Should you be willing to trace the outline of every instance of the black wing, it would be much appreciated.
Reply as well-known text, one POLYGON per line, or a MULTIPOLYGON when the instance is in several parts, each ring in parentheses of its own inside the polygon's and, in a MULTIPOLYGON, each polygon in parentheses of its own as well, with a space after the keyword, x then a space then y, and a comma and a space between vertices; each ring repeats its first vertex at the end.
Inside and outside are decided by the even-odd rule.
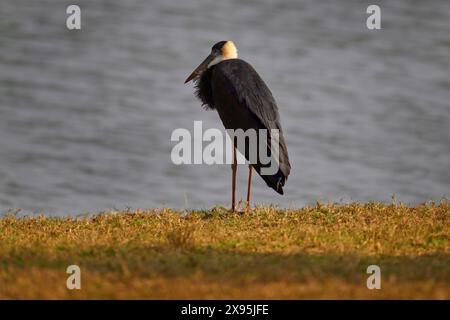
MULTIPOLYGON (((280 134, 279 139, 279 172, 272 176, 262 176, 268 185, 273 188, 279 193, 283 193, 282 187, 290 172, 290 164, 286 145, 279 118, 278 108, 270 90, 252 66, 244 61, 239 59, 230 59, 222 62, 213 67, 211 79, 212 89, 212 97, 216 108, 226 128, 236 129, 241 128, 245 130, 250 128, 259 129, 263 128, 268 130, 270 135, 270 129, 278 129, 280 134)), ((256 172, 260 173, 260 165, 255 165, 256 172)), ((270 138, 267 143, 270 150, 270 138)))

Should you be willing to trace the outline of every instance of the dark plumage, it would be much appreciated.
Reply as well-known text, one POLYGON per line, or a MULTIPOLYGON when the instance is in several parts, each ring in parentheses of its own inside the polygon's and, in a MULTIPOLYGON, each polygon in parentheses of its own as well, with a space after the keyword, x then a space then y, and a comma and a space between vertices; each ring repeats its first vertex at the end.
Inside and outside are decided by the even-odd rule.
MULTIPOLYGON (((251 65, 240 59, 226 59, 210 67, 202 73, 200 77, 196 79, 196 94, 206 109, 216 109, 226 129, 240 129, 247 130, 252 128, 257 130, 262 129, 268 129, 269 136, 265 144, 269 154, 271 154, 270 137, 270 129, 278 129, 280 134, 279 141, 279 171, 273 175, 261 175, 261 168, 265 166, 260 163, 258 150, 258 163, 252 165, 269 186, 279 193, 283 195, 283 187, 290 172, 290 166, 287 148, 280 123, 278 109, 271 92, 264 82, 251 65)), ((248 152, 250 148, 246 147, 245 157, 249 160, 248 152)))
POLYGON ((195 89, 196 89, 195 93, 198 99, 202 102, 202 106, 206 109, 215 109, 212 92, 212 83, 211 85, 212 69, 214 66, 211 68, 209 68, 205 71, 203 73, 200 78, 198 78, 195 82, 195 89))
POLYGON ((196 94, 206 109, 216 109, 226 129, 232 129, 235 134, 233 150, 233 161, 231 165, 232 173, 232 213, 236 208, 236 176, 237 170, 236 147, 250 163, 247 190, 247 208, 250 208, 251 185, 253 169, 255 169, 267 184, 279 193, 283 195, 283 187, 290 172, 289 158, 286 145, 280 123, 277 105, 269 89, 253 68, 243 60, 237 59, 238 53, 236 46, 232 41, 222 41, 217 43, 212 47, 211 52, 204 60, 186 79, 185 84, 195 79, 196 87, 196 94), (271 130, 277 130, 278 136, 278 148, 270 144, 275 137, 271 130), (244 136, 237 133, 240 129, 244 136), (243 142, 239 137, 245 139, 243 142))

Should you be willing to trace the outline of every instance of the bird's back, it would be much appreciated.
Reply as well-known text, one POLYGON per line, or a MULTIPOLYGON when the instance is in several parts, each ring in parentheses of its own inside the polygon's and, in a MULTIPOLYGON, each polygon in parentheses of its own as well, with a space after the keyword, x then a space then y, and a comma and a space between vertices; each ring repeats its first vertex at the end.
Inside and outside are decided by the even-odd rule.
MULTIPOLYGON (((268 87, 251 65, 240 59, 225 60, 210 68, 200 80, 199 89, 200 92, 202 82, 210 107, 217 109, 220 117, 226 129, 242 129, 244 130, 253 129, 257 130, 264 129, 268 130, 268 137, 270 137, 270 130, 275 128, 279 133, 279 171, 273 175, 261 175, 261 168, 265 166, 259 162, 259 151, 258 154, 258 163, 253 166, 270 187, 283 195, 283 186, 290 172, 290 166, 287 148, 280 123, 279 115, 277 105, 268 87)), ((270 138, 267 141, 267 148, 271 150, 270 143, 270 138)), ((248 161, 248 151, 245 155, 248 161)))

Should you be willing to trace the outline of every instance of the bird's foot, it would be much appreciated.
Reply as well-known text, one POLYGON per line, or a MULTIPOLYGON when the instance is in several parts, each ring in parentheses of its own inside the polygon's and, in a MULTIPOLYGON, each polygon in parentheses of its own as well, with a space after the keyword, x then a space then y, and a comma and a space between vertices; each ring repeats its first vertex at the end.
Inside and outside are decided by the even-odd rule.
POLYGON ((230 211, 231 211, 232 214, 238 214, 240 215, 247 214, 251 213, 252 209, 249 205, 248 202, 245 202, 241 200, 241 202, 240 200, 235 208, 232 207, 230 211))

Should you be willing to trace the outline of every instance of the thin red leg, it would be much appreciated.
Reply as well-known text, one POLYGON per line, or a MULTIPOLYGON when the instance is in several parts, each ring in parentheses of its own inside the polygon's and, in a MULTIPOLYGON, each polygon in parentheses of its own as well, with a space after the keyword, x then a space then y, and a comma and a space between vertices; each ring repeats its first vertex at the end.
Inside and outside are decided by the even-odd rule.
POLYGON ((236 189, 236 178, 237 166, 237 162, 236 149, 234 145, 233 150, 233 155, 232 174, 232 212, 235 212, 235 205, 236 201, 235 197, 236 189))
POLYGON ((247 199, 247 207, 250 208, 250 203, 251 187, 252 177, 253 167, 250 163, 249 166, 249 171, 248 182, 247 199))

